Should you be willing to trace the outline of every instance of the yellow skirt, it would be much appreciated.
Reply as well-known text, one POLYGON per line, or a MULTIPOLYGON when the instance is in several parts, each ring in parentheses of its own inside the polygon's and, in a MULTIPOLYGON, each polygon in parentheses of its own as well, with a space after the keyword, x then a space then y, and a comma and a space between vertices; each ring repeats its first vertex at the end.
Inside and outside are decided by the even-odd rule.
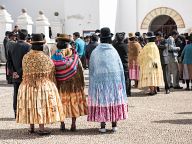
POLYGON ((158 68, 154 68, 153 69, 152 64, 147 64, 143 66, 140 66, 140 76, 138 86, 139 88, 143 88, 151 86, 164 86, 164 84, 163 73, 162 68, 160 63, 158 63, 158 68))
POLYGON ((38 87, 36 88, 27 84, 23 82, 21 84, 18 91, 17 108, 17 114, 16 121, 17 123, 30 124, 48 124, 53 123, 59 121, 64 121, 64 118, 63 109, 60 97, 58 91, 54 82, 47 80, 46 81, 38 83, 38 87))

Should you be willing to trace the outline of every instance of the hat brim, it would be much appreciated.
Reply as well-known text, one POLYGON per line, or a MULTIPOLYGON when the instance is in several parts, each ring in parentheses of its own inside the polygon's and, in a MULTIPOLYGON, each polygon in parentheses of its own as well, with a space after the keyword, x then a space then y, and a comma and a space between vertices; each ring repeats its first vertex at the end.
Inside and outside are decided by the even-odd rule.
POLYGON ((57 37, 56 40, 60 40, 70 42, 72 40, 67 38, 61 37, 57 37))
POLYGON ((111 34, 107 36, 102 36, 101 34, 97 35, 102 39, 111 38, 113 37, 113 33, 111 33, 111 34))
POLYGON ((34 44, 45 44, 47 42, 45 41, 32 41, 29 43, 34 44))

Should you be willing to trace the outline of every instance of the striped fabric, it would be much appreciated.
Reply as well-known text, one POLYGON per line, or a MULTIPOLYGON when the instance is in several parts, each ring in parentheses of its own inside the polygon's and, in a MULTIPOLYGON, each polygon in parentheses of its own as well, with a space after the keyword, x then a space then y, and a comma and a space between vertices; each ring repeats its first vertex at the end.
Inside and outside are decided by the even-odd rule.
POLYGON ((56 72, 55 74, 57 82, 58 81, 65 81, 69 79, 74 76, 77 72, 78 64, 78 55, 75 53, 74 53, 70 56, 68 56, 64 57, 62 53, 62 50, 57 50, 55 54, 52 57, 53 62, 55 66, 56 72))

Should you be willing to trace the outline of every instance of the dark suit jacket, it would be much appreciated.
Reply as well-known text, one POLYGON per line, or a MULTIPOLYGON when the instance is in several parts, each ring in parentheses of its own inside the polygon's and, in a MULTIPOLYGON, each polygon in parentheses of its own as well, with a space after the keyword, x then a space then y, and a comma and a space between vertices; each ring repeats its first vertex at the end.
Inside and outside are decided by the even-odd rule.
POLYGON ((19 41, 15 43, 10 46, 8 50, 8 57, 7 62, 9 70, 13 72, 17 72, 19 76, 19 78, 17 79, 13 79, 13 82, 21 82, 22 80, 22 60, 24 55, 28 52, 29 52, 31 45, 30 45, 27 43, 23 41, 19 41))
POLYGON ((128 45, 122 42, 118 42, 113 45, 117 51, 121 59, 124 69, 124 71, 128 71, 128 45))
POLYGON ((156 43, 156 44, 159 50, 161 62, 161 64, 168 64, 169 63, 169 59, 168 55, 169 55, 168 51, 168 47, 166 47, 166 40, 164 39, 160 39, 162 40, 158 42, 157 40, 156 43))
POLYGON ((87 59, 89 60, 92 52, 98 45, 98 42, 94 41, 96 42, 91 42, 86 46, 86 50, 85 54, 87 59))

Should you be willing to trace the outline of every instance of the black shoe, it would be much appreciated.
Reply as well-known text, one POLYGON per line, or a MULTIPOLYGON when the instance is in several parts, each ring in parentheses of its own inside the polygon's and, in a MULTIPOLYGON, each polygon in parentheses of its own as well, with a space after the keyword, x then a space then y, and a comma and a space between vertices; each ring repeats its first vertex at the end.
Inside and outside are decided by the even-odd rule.
POLYGON ((160 92, 160 88, 158 86, 157 88, 157 92, 160 92))
POLYGON ((190 91, 190 88, 188 87, 183 90, 190 91))
POLYGON ((175 89, 183 89, 183 87, 177 86, 175 87, 173 88, 175 89))
POLYGON ((65 124, 61 124, 60 126, 60 130, 63 131, 67 130, 65 128, 65 124))
POLYGON ((127 92, 127 97, 130 97, 131 96, 131 92, 129 92, 128 94, 127 92))
POLYGON ((169 94, 170 92, 170 90, 168 88, 166 91, 166 94, 169 94))
POLYGON ((76 130, 76 125, 71 125, 71 127, 70 131, 74 132, 78 130, 76 130))
POLYGON ((36 133, 35 132, 34 128, 32 128, 29 130, 27 131, 32 134, 32 133, 36 133))

